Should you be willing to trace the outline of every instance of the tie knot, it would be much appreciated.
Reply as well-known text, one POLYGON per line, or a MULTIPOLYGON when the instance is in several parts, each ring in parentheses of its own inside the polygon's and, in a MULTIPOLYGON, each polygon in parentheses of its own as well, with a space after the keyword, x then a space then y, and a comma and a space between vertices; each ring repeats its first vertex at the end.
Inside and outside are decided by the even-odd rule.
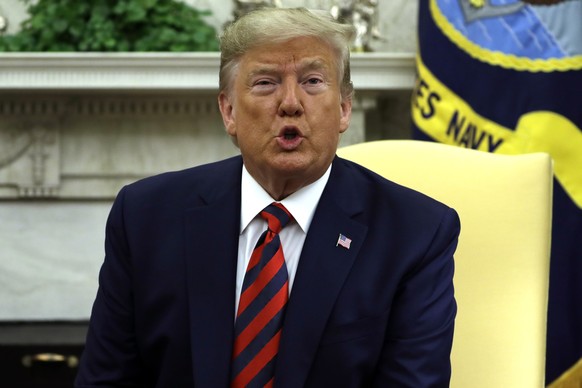
POLYGON ((268 223, 268 229, 275 233, 279 233, 283 227, 285 227, 288 223, 293 217, 289 212, 282 204, 278 203, 272 203, 265 208, 261 211, 261 215, 268 223))

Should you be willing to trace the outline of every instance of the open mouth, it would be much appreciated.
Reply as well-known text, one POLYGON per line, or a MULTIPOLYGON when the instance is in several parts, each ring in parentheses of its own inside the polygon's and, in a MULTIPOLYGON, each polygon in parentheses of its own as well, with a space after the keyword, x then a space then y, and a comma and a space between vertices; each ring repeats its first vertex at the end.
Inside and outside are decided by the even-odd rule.
POLYGON ((279 136, 285 140, 293 140, 302 135, 297 127, 290 126, 282 129, 279 136))
POLYGON ((292 126, 287 126, 282 129, 279 134, 278 139, 279 146, 283 149, 288 151, 296 149, 301 143, 303 139, 303 136, 299 128, 292 126))

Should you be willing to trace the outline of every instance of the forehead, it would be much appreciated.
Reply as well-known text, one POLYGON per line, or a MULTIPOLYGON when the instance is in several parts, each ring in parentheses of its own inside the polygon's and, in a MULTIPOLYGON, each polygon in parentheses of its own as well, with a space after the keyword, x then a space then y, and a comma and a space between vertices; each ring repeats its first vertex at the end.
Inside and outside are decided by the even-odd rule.
POLYGON ((318 68, 335 74, 337 66, 337 59, 335 53, 329 44, 315 37, 298 37, 282 42, 277 42, 259 45, 248 50, 240 59, 241 70, 246 73, 263 69, 270 70, 268 69, 276 70, 290 66, 295 69, 310 68, 318 68))

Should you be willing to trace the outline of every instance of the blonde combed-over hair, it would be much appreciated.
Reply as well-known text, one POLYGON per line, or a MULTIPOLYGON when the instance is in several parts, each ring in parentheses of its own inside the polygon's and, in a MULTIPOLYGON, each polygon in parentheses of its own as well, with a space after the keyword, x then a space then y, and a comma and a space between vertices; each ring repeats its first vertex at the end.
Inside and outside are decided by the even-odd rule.
POLYGON ((219 91, 228 93, 234 79, 240 59, 248 50, 263 44, 282 42, 301 37, 314 37, 328 44, 337 55, 337 64, 342 99, 351 98, 353 93, 353 87, 350 74, 350 58, 349 47, 355 35, 355 30, 352 25, 340 23, 335 20, 325 11, 314 11, 303 8, 262 8, 246 14, 228 26, 220 37, 221 49, 221 57, 219 77, 219 91))

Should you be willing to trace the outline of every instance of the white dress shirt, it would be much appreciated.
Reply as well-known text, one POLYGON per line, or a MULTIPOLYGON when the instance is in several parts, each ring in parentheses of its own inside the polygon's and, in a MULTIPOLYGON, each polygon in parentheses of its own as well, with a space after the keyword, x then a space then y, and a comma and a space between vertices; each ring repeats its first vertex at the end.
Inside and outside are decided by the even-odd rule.
POLYGON ((274 202, 281 202, 294 218, 279 234, 283 250, 289 278, 289 293, 292 287, 304 242, 316 208, 331 171, 331 165, 321 178, 309 185, 302 188, 281 201, 274 200, 255 180, 248 172, 243 164, 241 187, 241 214, 236 283, 236 298, 235 315, 238 307, 241 291, 246 270, 253 250, 260 236, 267 228, 267 223, 259 214, 265 207, 274 202))

